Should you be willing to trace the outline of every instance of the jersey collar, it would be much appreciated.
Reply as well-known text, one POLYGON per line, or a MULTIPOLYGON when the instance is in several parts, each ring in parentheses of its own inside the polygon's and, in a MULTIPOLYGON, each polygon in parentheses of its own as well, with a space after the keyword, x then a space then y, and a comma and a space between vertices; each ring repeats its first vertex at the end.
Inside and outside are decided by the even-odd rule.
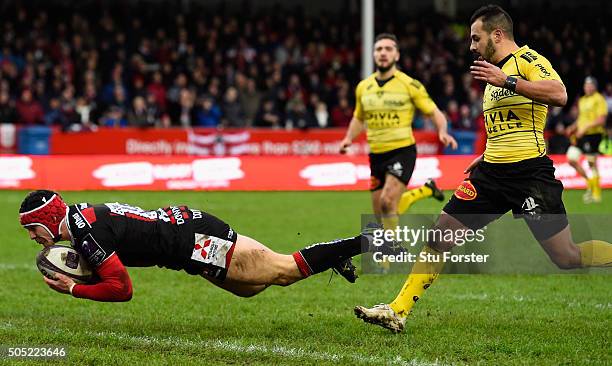
POLYGON ((528 47, 529 46, 525 45, 519 48, 515 51, 509 54, 504 58, 495 65, 501 69, 504 66, 506 62, 514 56, 528 48, 528 47))

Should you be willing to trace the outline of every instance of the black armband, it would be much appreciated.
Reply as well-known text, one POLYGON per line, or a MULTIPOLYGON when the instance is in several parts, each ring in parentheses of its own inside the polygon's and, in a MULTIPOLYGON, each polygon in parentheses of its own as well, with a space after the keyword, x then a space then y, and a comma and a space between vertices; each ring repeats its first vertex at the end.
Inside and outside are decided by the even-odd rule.
POLYGON ((512 91, 515 92, 517 84, 517 79, 516 77, 508 76, 504 84, 504 88, 512 91))

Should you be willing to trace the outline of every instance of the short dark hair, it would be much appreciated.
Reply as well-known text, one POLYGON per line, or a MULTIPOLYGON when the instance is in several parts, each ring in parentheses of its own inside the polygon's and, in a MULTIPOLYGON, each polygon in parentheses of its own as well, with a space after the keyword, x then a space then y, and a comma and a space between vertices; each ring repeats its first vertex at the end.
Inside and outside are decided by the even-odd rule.
POLYGON ((19 213, 29 212, 41 206, 55 195, 61 196, 57 193, 53 191, 47 190, 37 190, 29 193, 22 202, 19 211, 19 213))
POLYGON ((487 33, 491 33, 494 29, 500 29, 506 34, 509 39, 514 39, 513 32, 513 23, 512 19, 508 13, 498 5, 489 4, 481 7, 474 12, 470 19, 470 25, 479 19, 481 19, 483 24, 483 28, 487 33))
POLYGON ((375 38, 374 43, 376 43, 381 40, 386 39, 392 40, 395 44, 396 48, 399 49, 399 44, 398 39, 394 34, 390 33, 379 33, 375 38))

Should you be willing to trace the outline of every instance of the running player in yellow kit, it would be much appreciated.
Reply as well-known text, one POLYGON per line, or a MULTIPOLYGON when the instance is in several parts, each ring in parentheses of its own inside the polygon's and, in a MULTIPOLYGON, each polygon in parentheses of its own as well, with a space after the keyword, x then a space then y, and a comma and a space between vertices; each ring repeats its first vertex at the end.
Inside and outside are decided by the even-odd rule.
POLYGON ((457 147, 456 141, 447 132, 447 120, 430 97, 422 84, 396 68, 400 55, 396 35, 385 33, 376 36, 373 55, 377 71, 359 83, 356 89, 356 107, 345 137, 341 143, 341 153, 345 152, 355 138, 365 129, 370 147, 370 158, 372 203, 374 214, 381 218, 384 228, 391 229, 397 227, 398 215, 407 210, 411 204, 420 199, 432 196, 441 201, 444 195, 431 179, 422 187, 406 192, 406 188, 414 169, 416 158, 415 138, 412 132, 412 122, 417 109, 422 113, 432 119, 438 131, 440 141, 445 146, 457 147))
POLYGON ((568 148, 567 157, 570 164, 574 167, 578 174, 587 181, 587 191, 583 197, 584 203, 601 202, 602 197, 597 164, 598 149, 605 132, 606 134, 605 126, 608 110, 606 100, 597 90, 597 80, 590 76, 585 79, 583 88, 585 95, 580 98, 578 104, 579 115, 575 123, 568 127, 567 132, 571 137, 573 144, 568 148), (580 163, 580 158, 583 153, 585 154, 592 173, 590 179, 580 163))
MULTIPOLYGON (((520 47, 514 42, 512 18, 497 5, 488 5, 476 10, 471 19, 471 49, 479 58, 470 69, 474 78, 487 83, 484 94, 483 105, 487 135, 487 143, 484 155, 475 160, 465 171, 471 175, 460 186, 442 211, 435 228, 441 231, 479 229, 510 211, 524 219, 532 233, 555 264, 562 269, 597 266, 612 266, 612 244, 597 240, 590 240, 577 244, 573 242, 561 196, 563 189, 561 182, 555 179, 552 161, 546 155, 546 147, 543 134, 548 105, 563 106, 567 101, 565 86, 547 59, 527 46, 520 47)), ((438 276, 444 263, 417 261, 401 291, 391 303, 378 305, 371 308, 359 306, 355 308, 356 315, 365 321, 398 332, 403 330, 406 319, 415 303, 438 276)), ((451 250, 456 243, 435 235, 424 248, 419 258, 451 250)))

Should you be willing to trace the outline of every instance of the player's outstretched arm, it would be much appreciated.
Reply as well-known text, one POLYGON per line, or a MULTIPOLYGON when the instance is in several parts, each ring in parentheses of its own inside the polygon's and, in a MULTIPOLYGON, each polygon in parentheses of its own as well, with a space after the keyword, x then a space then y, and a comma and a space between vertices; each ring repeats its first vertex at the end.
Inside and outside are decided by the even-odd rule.
POLYGON ((364 130, 364 122, 355 117, 353 117, 351 121, 347 130, 346 136, 344 138, 341 143, 339 152, 342 154, 346 153, 347 149, 351 145, 353 140, 364 130))
POLYGON ((450 146, 453 150, 457 149, 458 145, 456 141, 448 132, 447 125, 448 123, 446 118, 442 112, 436 107, 430 116, 437 129, 440 142, 446 147, 450 146))
POLYGON ((96 272, 102 281, 95 284, 77 284, 67 276, 60 274, 56 274, 57 280, 52 280, 45 277, 44 280, 52 289, 65 294, 71 293, 74 297, 106 302, 120 302, 129 301, 132 297, 132 287, 131 280, 127 271, 116 254, 112 254, 109 258, 96 268, 96 272))

